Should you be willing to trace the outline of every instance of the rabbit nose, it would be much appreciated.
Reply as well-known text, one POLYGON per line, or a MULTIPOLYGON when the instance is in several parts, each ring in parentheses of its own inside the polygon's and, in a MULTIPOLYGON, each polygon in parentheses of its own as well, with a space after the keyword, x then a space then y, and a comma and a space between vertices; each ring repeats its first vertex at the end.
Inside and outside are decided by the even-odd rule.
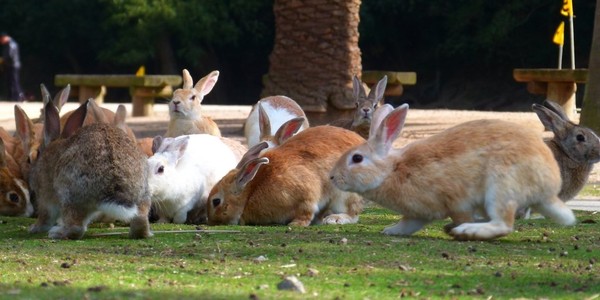
POLYGON ((175 106, 179 105, 180 103, 180 101, 178 100, 174 100, 173 103, 175 106))
POLYGON ((363 108, 363 110, 362 108, 363 112, 368 113, 370 110, 370 108, 363 108))

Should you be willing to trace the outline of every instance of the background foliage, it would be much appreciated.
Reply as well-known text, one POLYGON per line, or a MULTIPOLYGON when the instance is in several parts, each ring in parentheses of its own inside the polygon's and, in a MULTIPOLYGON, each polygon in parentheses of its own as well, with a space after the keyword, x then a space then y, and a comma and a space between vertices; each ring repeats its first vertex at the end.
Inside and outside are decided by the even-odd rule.
MULTIPOLYGON (((211 103, 254 103, 262 89, 261 78, 268 70, 268 57, 273 47, 274 23, 271 0, 50 0, 46 1, 24 0, 7 0, 0 2, 0 29, 8 32, 20 43, 24 63, 23 78, 25 90, 37 97, 39 82, 51 83, 56 73, 132 73, 141 65, 145 65, 148 74, 179 74, 183 68, 189 68, 195 80, 215 69, 222 71, 220 81, 210 98, 211 103)), ((487 1, 483 0, 455 1, 432 0, 363 0, 361 8, 360 45, 363 55, 363 69, 376 69, 416 71, 418 75, 417 86, 407 88, 402 98, 388 100, 408 102, 417 107, 457 107, 483 109, 528 109, 531 96, 525 90, 525 86, 512 80, 512 69, 526 67, 557 67, 558 48, 550 41, 555 29, 563 18, 559 13, 562 0, 528 0, 487 1)), ((592 34, 595 0, 575 0, 575 34, 577 67, 587 67, 592 34)), ((566 46, 563 67, 571 66, 566 46)))

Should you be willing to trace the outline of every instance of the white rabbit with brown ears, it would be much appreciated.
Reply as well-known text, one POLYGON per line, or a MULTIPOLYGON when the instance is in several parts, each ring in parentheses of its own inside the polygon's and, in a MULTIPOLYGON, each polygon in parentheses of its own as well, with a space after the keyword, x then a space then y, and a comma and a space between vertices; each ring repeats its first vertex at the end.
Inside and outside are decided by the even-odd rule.
POLYGON ((489 240, 512 233, 516 209, 530 206, 560 224, 571 225, 576 222, 574 214, 558 197, 561 181, 559 168, 550 150, 544 143, 539 133, 516 124, 498 120, 478 120, 460 124, 428 138, 417 141, 399 149, 393 149, 392 144, 402 130, 409 107, 405 104, 395 109, 388 105, 383 106, 374 115, 369 141, 350 150, 343 155, 330 173, 330 179, 340 189, 359 193, 367 199, 400 213, 403 217, 396 225, 385 228, 384 234, 409 236, 432 221, 450 217, 453 222, 446 227, 449 234, 460 240, 489 240), (484 216, 485 222, 474 222, 475 216, 484 216))

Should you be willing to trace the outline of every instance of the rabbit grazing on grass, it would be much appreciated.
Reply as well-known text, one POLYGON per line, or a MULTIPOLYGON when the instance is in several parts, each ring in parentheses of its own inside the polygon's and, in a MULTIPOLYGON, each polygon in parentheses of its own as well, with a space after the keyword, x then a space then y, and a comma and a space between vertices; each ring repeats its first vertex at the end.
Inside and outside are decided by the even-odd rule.
POLYGON ((147 159, 150 172, 149 180, 152 196, 152 202, 160 222, 185 223, 189 212, 197 207, 201 209, 194 213, 194 220, 187 220, 191 223, 206 223, 206 200, 211 189, 224 175, 236 165, 240 158, 226 143, 222 138, 206 134, 197 134, 169 138, 155 137, 153 145, 154 155, 147 159))
POLYGON ((339 160, 330 173, 330 179, 339 189, 358 193, 368 199, 400 213, 403 217, 396 225, 385 228, 384 234, 409 236, 431 221, 450 217, 453 222, 446 227, 450 235, 459 240, 488 240, 506 235, 513 231, 516 209, 531 206, 544 215, 563 225, 573 225, 576 221, 574 214, 557 196, 560 189, 560 170, 551 152, 538 133, 513 123, 497 120, 478 120, 460 124, 428 138, 414 142, 400 149, 392 149, 392 144, 401 132, 408 110, 408 105, 404 104, 394 110, 390 105, 385 105, 377 111, 373 121, 369 141, 346 152, 339 160), (487 221, 474 223, 475 216, 483 216, 487 221))
POLYGON ((341 224, 356 223, 362 207, 362 199, 355 193, 344 192, 334 187, 328 180, 328 171, 343 152, 365 141, 358 134, 342 128, 330 126, 319 126, 306 129, 290 138, 284 143, 260 156, 261 152, 268 146, 266 142, 259 143, 250 149, 234 170, 225 175, 212 189, 209 196, 207 206, 209 225, 229 224, 252 225, 260 225, 277 224, 303 226, 320 223, 331 224, 341 224))
POLYGON ((210 118, 202 114, 201 104, 204 98, 214 87, 218 79, 219 71, 213 71, 201 79, 193 87, 193 81, 189 72, 185 68, 183 71, 183 85, 181 89, 174 90, 172 99, 169 103, 169 113, 170 119, 165 137, 176 137, 182 135, 206 133, 217 136, 221 136, 220 130, 215 122, 210 118))
POLYGON ((81 239, 89 223, 101 214, 130 224, 129 237, 134 238, 145 238, 151 236, 148 218, 150 207, 150 194, 147 181, 148 168, 145 157, 121 129, 106 123, 97 123, 81 127, 92 112, 96 121, 101 121, 103 113, 93 100, 89 100, 77 109, 69 118, 61 133, 58 109, 51 103, 46 104, 44 110, 44 137, 40 156, 31 168, 30 186, 38 201, 38 221, 30 227, 30 233, 49 232, 48 236, 53 239, 81 239))
POLYGON ((589 176, 594 164, 600 161, 600 139, 591 129, 578 125, 570 121, 560 106, 553 102, 546 100, 543 105, 533 104, 532 108, 546 128, 554 133, 554 137, 545 142, 552 151, 561 171, 562 183, 562 187, 558 197, 562 200, 567 201, 573 199, 581 190, 587 182, 589 176))
POLYGON ((308 119, 300 106, 291 98, 284 96, 271 96, 259 100, 253 107, 244 124, 244 132, 248 146, 251 147, 263 141, 269 141, 271 146, 275 146, 280 139, 277 132, 283 124, 292 119, 302 118, 300 125, 291 135, 292 135, 309 127, 308 119))
POLYGON ((369 92, 368 97, 363 85, 356 75, 353 79, 353 94, 356 101, 356 110, 352 119, 342 119, 334 121, 329 125, 346 128, 356 132, 364 138, 368 140, 373 112, 377 109, 378 104, 382 102, 387 83, 387 76, 385 76, 377 83, 376 87, 369 92))

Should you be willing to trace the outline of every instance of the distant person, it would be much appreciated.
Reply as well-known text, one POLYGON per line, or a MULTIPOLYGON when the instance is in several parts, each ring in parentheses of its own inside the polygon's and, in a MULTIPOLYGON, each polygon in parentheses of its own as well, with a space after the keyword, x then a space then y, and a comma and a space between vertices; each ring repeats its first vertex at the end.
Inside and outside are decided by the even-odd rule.
POLYGON ((21 66, 18 43, 6 33, 0 33, 0 43, 2 46, 2 66, 7 78, 7 82, 9 93, 9 99, 15 101, 21 102, 25 100, 25 97, 20 84, 20 72, 21 66))

